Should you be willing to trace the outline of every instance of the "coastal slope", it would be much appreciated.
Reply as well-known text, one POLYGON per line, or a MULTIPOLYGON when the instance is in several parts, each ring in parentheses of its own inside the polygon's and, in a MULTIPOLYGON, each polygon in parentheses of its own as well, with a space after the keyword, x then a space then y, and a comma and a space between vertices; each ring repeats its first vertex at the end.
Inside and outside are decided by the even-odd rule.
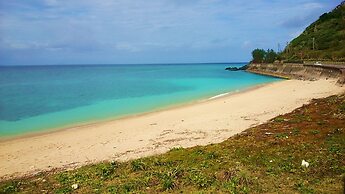
POLYGON ((314 22, 305 29, 302 34, 301 34, 290 42, 287 46, 282 54, 282 58, 289 60, 320 60, 345 61, 345 18, 345 1, 342 1, 335 9, 328 13, 325 13, 319 17, 319 19, 314 22))
POLYGON ((234 135, 250 127, 258 125, 274 117, 291 111, 307 103, 314 98, 320 98, 345 92, 343 88, 335 84, 336 80, 321 80, 314 81, 288 80, 281 81, 233 94, 166 110, 110 121, 103 122, 66 129, 44 134, 30 136, 8 140, 3 140, 0 144, 0 175, 2 179, 21 176, 56 168, 69 168, 105 160, 126 160, 165 152, 174 147, 189 147, 221 142, 234 135))

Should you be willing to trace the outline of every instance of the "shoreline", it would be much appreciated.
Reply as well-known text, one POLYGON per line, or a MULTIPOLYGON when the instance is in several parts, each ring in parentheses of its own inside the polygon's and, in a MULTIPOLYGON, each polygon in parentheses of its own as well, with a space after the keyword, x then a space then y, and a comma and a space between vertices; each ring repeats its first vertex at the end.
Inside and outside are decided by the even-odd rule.
POLYGON ((0 142, 0 180, 31 175, 38 172, 79 167, 87 164, 110 160, 116 160, 123 161, 146 156, 164 153, 174 147, 189 147, 221 142, 234 135, 241 132, 250 127, 258 125, 276 116, 292 111, 313 99, 343 93, 345 88, 335 85, 335 80, 304 81, 298 80, 283 80, 259 86, 242 91, 228 94, 220 97, 171 108, 103 122, 64 129, 34 136, 6 140, 0 142))
POLYGON ((22 139, 40 136, 59 132, 69 130, 78 130, 78 128, 91 127, 110 122, 124 120, 139 117, 158 112, 176 109, 183 107, 192 106, 196 104, 202 103, 210 101, 215 100, 233 95, 239 94, 272 84, 278 82, 285 80, 280 80, 278 81, 260 84, 242 89, 227 92, 219 94, 209 97, 207 97, 186 102, 179 103, 157 108, 147 111, 140 113, 129 114, 121 116, 114 117, 97 120, 88 121, 72 124, 68 126, 62 127, 58 127, 44 130, 40 130, 26 133, 17 135, 12 135, 0 137, 0 143, 9 141, 22 139))

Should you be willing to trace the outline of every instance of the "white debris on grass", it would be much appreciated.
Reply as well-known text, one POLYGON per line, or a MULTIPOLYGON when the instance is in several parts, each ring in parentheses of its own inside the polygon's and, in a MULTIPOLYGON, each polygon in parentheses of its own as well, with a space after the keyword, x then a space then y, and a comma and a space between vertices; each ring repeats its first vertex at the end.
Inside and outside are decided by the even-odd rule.
POLYGON ((308 167, 309 166, 309 162, 307 162, 304 160, 302 160, 301 166, 306 167, 308 167))
POLYGON ((79 185, 78 187, 78 184, 74 184, 70 187, 72 187, 72 189, 78 189, 79 185))

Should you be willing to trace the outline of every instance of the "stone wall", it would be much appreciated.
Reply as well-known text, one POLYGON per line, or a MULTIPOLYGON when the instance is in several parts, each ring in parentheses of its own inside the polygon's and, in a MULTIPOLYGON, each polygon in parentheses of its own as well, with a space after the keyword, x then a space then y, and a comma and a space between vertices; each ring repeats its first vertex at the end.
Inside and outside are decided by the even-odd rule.
POLYGON ((250 64, 247 70, 249 72, 267 75, 273 76, 290 79, 303 79, 308 80, 327 79, 331 78, 334 79, 338 79, 338 83, 345 83, 345 67, 341 65, 322 65, 306 64, 284 63, 275 63, 273 64, 250 64))

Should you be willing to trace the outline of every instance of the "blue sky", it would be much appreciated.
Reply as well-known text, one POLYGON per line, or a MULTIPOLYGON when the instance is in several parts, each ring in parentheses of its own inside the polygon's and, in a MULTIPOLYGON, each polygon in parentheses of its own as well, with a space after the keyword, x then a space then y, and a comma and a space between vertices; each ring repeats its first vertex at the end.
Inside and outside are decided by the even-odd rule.
POLYGON ((331 10, 342 1, 339 0, 214 0, 63 0, 0 0, 0 65, 67 64, 105 64, 128 63, 157 63, 249 61, 251 51, 255 48, 272 48, 276 50, 279 42, 283 46, 289 41, 303 31, 305 27, 315 20, 323 13, 331 10))

